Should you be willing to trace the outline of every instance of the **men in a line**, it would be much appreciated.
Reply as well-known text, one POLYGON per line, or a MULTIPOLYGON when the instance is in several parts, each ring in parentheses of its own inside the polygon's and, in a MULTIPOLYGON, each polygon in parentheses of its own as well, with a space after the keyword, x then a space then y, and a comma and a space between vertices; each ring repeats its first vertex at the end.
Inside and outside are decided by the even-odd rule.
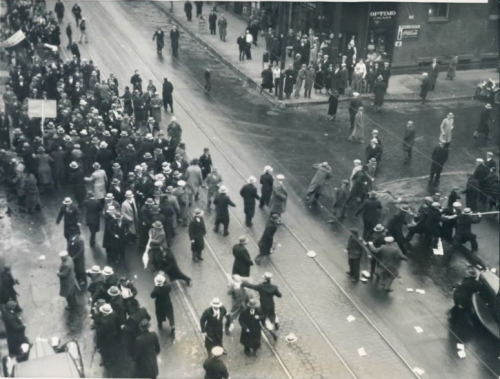
POLYGON ((242 187, 240 191, 240 195, 242 196, 244 203, 245 222, 246 226, 250 227, 253 225, 252 222, 253 216, 254 218, 256 201, 257 200, 261 199, 257 192, 257 188, 255 187, 256 179, 254 176, 250 176, 247 180, 247 184, 242 187))
POLYGON ((275 312, 274 296, 282 298, 282 295, 277 286, 271 283, 271 280, 273 276, 271 272, 266 272, 263 276, 264 281, 261 283, 256 285, 246 282, 242 283, 242 287, 253 289, 259 293, 261 307, 264 318, 268 320, 271 326, 268 330, 275 340, 277 340, 277 334, 275 333, 279 328, 279 322, 275 312))
POLYGON ((203 260, 202 253, 204 246, 204 237, 206 234, 206 229, 203 217, 203 211, 200 209, 195 209, 193 217, 189 224, 188 231, 191 244, 192 258, 195 262, 203 260))
POLYGON ((227 315, 227 311, 218 297, 212 299, 209 307, 203 313, 200 319, 200 324, 201 330, 205 338, 205 346, 209 355, 213 347, 218 346, 223 346, 223 331, 224 319, 227 315))

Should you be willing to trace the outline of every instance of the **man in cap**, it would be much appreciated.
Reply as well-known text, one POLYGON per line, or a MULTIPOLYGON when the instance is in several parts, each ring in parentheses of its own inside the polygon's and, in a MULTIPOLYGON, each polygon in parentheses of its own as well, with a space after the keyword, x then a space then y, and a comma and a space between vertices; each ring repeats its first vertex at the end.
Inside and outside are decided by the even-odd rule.
POLYGON ((223 331, 224 319, 227 315, 227 311, 218 297, 214 297, 211 302, 209 307, 203 313, 200 319, 200 325, 202 333, 205 338, 205 346, 209 355, 214 346, 223 346, 223 331))
POLYGON ((240 314, 239 319, 241 330, 240 342, 244 347, 244 353, 248 356, 256 356, 257 351, 261 345, 261 336, 262 324, 266 318, 259 307, 256 299, 251 298, 247 304, 247 308, 240 314))
POLYGON ((382 205, 380 201, 376 198, 376 193, 372 191, 369 193, 369 197, 362 203, 355 213, 355 216, 362 214, 364 228, 363 231, 363 239, 366 240, 370 239, 370 236, 373 229, 378 223, 380 218, 380 214, 382 209, 382 205))
POLYGON ((163 322, 168 318, 170 329, 170 335, 175 339, 175 327, 174 312, 173 307, 170 296, 171 289, 171 285, 166 281, 166 278, 161 272, 154 277, 154 284, 155 286, 150 295, 155 301, 155 311, 159 330, 163 330, 163 322))
POLYGON ((64 237, 68 240, 70 236, 76 233, 80 233, 79 211, 75 205, 74 207, 72 198, 66 197, 63 201, 56 220, 56 224, 59 224, 62 219, 64 222, 64 237))
POLYGON ((250 268, 253 264, 252 260, 248 251, 245 246, 249 242, 246 236, 240 236, 238 244, 234 245, 232 251, 235 260, 233 264, 232 273, 234 275, 238 275, 242 277, 250 277, 250 268))
POLYGON ((377 282, 387 293, 392 291, 391 287, 392 283, 399 275, 399 269, 402 260, 409 260, 405 255, 404 256, 394 242, 394 238, 391 236, 386 236, 384 239, 384 244, 378 248, 374 246, 372 242, 369 243, 370 250, 376 252, 378 257, 377 274, 377 282))
POLYGON ((442 172, 444 165, 448 159, 449 149, 445 148, 445 143, 439 142, 438 146, 435 147, 432 153, 431 160, 431 164, 429 181, 429 185, 439 186, 441 172, 442 172))
POLYGON ((469 267, 466 271, 464 279, 458 284, 454 286, 453 296, 454 304, 453 308, 449 312, 449 314, 452 318, 459 315, 461 313, 464 315, 469 323, 472 324, 472 321, 469 313, 472 309, 472 295, 477 292, 481 291, 483 287, 478 279, 478 274, 474 267, 469 267))
POLYGON ((253 289, 259 293, 261 307, 264 318, 268 320, 272 324, 272 328, 267 329, 271 334, 276 341, 277 339, 277 334, 273 331, 279 329, 279 323, 275 311, 274 297, 283 297, 277 286, 271 283, 271 280, 273 276, 271 272, 265 272, 263 276, 264 281, 262 283, 255 285, 247 282, 243 282, 242 287, 247 288, 253 289))
POLYGON ((273 184, 271 197, 270 204, 270 214, 277 214, 280 216, 284 213, 286 209, 287 201, 288 194, 284 185, 285 176, 281 174, 276 175, 276 179, 273 184))
POLYGON ((147 319, 143 319, 139 325, 140 333, 135 341, 135 351, 134 356, 136 376, 145 378, 156 379, 159 373, 157 356, 161 351, 158 337, 156 333, 149 330, 149 322, 147 319))
POLYGON ((274 179, 272 174, 273 170, 271 166, 268 165, 264 167, 264 172, 260 177, 259 181, 261 185, 261 194, 259 206, 261 209, 265 206, 269 206, 271 198, 273 186, 274 179))
POLYGON ((67 240, 67 251, 69 255, 73 260, 76 280, 77 280, 81 287, 85 287, 87 279, 85 268, 85 249, 84 242, 79 233, 75 233, 67 240))
POLYGON ((206 229, 203 217, 203 211, 200 209, 196 209, 194 212, 193 217, 189 224, 188 231, 191 244, 192 258, 195 262, 203 260, 202 253, 204 246, 204 237, 206 234, 206 229))
POLYGON ((121 206, 121 211, 122 215, 127 227, 127 232, 132 241, 136 240, 136 236, 138 227, 138 211, 136 203, 133 192, 130 190, 125 191, 125 199, 121 206))
POLYGON ((215 197, 214 202, 216 214, 215 219, 214 232, 218 234, 219 227, 221 223, 224 229, 223 234, 225 236, 229 235, 228 227, 229 225, 229 206, 234 207, 236 206, 232 201, 227 195, 228 190, 226 186, 219 186, 219 194, 215 197))
POLYGON ((250 176, 247 180, 247 184, 246 184, 241 188, 240 193, 242 197, 244 202, 245 224, 249 227, 253 225, 252 222, 255 212, 255 208, 256 200, 259 200, 260 198, 257 192, 257 188, 255 187, 256 179, 254 176, 250 176))
POLYGON ((224 348, 221 346, 214 346, 210 352, 210 356, 204 361, 203 366, 205 373, 205 378, 209 379, 223 379, 221 378, 227 379, 229 378, 229 374, 226 366, 221 358, 224 353, 224 348))
POLYGON ((85 216, 85 222, 89 229, 90 233, 90 245, 91 247, 95 246, 96 234, 100 228, 101 206, 100 202, 95 197, 92 191, 88 191, 87 198, 84 202, 85 216))
POLYGON ((449 243, 452 243, 453 239, 453 232, 456 226, 457 219, 459 215, 462 211, 462 204, 456 200, 451 206, 444 209, 441 215, 441 220, 440 237, 449 243))
POLYGON ((328 162, 314 163, 312 167, 316 171, 310 183, 306 192, 306 202, 311 205, 315 205, 321 194, 322 189, 325 184, 332 176, 332 169, 328 162))
POLYGON ((69 255, 67 251, 61 251, 59 255, 61 262, 57 275, 59 277, 60 285, 60 296, 65 298, 67 302, 66 310, 74 309, 78 305, 77 303, 76 294, 78 289, 78 285, 75 276, 73 259, 69 255))

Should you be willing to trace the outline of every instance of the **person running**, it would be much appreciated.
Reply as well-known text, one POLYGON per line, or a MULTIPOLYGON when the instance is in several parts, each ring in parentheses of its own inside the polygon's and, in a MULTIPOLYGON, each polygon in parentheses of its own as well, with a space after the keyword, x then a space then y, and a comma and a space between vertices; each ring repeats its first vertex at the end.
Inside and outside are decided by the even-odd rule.
POLYGON ((164 46, 164 33, 160 26, 158 28, 153 35, 153 41, 156 41, 157 52, 158 56, 162 56, 162 50, 164 46))

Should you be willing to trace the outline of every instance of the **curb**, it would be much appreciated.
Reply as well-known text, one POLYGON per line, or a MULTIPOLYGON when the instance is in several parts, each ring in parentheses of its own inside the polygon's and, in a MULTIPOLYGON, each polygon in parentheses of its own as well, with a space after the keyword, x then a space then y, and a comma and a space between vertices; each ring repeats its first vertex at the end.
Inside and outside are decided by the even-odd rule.
MULTIPOLYGON (((161 2, 150 0, 150 2, 175 22, 177 26, 205 47, 244 81, 248 84, 248 87, 257 91, 259 95, 265 99, 274 106, 281 108, 296 108, 305 106, 328 105, 328 99, 321 100, 294 102, 290 103, 281 101, 268 93, 265 90, 261 91, 261 86, 246 74, 242 72, 239 68, 226 58, 222 56, 219 52, 193 32, 185 27, 174 14, 164 7, 161 2)), ((445 102, 472 99, 472 95, 461 95, 463 96, 439 97, 432 99, 427 99, 426 103, 445 102)), ((383 102, 394 103, 420 103, 421 99, 418 97, 405 98, 403 94, 401 97, 386 97, 383 102)), ((373 99, 373 95, 365 95, 361 94, 360 99, 373 99)), ((341 97, 338 102, 343 102, 350 101, 351 97, 341 97)))

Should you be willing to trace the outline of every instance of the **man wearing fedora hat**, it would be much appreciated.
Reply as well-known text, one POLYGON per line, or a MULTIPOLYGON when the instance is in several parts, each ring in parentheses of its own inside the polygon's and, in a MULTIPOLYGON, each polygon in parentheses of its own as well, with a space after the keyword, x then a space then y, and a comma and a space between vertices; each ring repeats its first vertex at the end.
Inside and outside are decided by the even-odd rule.
POLYGON ((463 212, 457 218, 455 235, 453 241, 453 250, 457 250, 461 246, 470 241, 471 249, 472 253, 476 252, 478 249, 477 239, 476 235, 472 232, 472 225, 480 222, 482 217, 481 213, 473 214, 471 208, 464 208, 463 212))
POLYGON ((224 229, 223 234, 225 236, 229 235, 228 227, 229 225, 229 211, 228 206, 237 207, 227 195, 228 190, 226 186, 219 186, 219 194, 215 196, 214 202, 216 214, 215 217, 214 233, 218 233, 219 227, 221 223, 224 229))
POLYGON ((59 292, 60 296, 65 298, 67 302, 66 310, 72 310, 78 306, 76 296, 77 296, 78 284, 75 276, 73 259, 69 255, 67 251, 61 251, 59 255, 61 262, 57 275, 59 277, 60 285, 60 290, 59 292))
POLYGON ((189 224, 188 231, 191 244, 192 257, 193 261, 203 261, 202 253, 204 246, 204 237, 206 234, 206 229, 203 217, 203 210, 196 208, 193 214, 193 217, 189 224))
POLYGON ((159 340, 157 335, 154 331, 149 331, 149 322, 147 319, 143 319, 139 324, 140 333, 135 341, 134 357, 136 377, 156 379, 159 373, 157 356, 161 350, 159 340))
POLYGON ((244 353, 249 356, 256 356, 257 351, 261 346, 261 336, 262 324, 265 319, 265 317, 262 311, 258 306, 258 303, 256 299, 250 298, 247 304, 247 308, 243 310, 238 319, 241 327, 240 343, 244 346, 244 353))
POLYGON ((84 242, 79 233, 75 233, 67 240, 67 249, 69 256, 73 259, 74 265, 75 275, 78 282, 80 286, 85 287, 87 282, 86 278, 85 263, 85 247, 84 242))
POLYGON ((463 313, 470 323, 472 321, 469 316, 469 312, 472 308, 472 295, 476 292, 482 291, 482 286, 478 280, 478 273, 474 267, 469 267, 465 273, 465 278, 459 283, 454 286, 453 295, 454 304, 453 308, 449 312, 450 316, 453 317, 457 316, 459 313, 463 313))
POLYGON ((397 212, 390 218, 387 224, 387 229, 389 235, 393 236, 398 246, 401 250, 404 255, 408 255, 407 244, 403 231, 403 227, 407 225, 411 212, 409 206, 406 204, 401 204, 398 208, 397 212))
POLYGON ((255 208, 256 200, 259 200, 260 198, 257 192, 257 188, 255 187, 256 179, 254 176, 250 176, 247 180, 247 184, 246 184, 241 188, 240 193, 243 199, 244 203, 245 223, 248 227, 252 226, 252 220, 254 216, 255 212, 255 208))
POLYGON ((59 224, 61 220, 63 220, 64 228, 64 237, 68 240, 70 236, 80 232, 79 212, 77 208, 73 203, 72 199, 70 197, 66 197, 63 201, 56 220, 56 224, 59 224))
POLYGON ((209 357, 204 361, 203 366, 205 373, 205 379, 230 379, 229 374, 226 366, 221 358, 224 353, 224 348, 221 346, 214 346, 209 353, 210 353, 209 357))
POLYGON ((127 190, 125 193, 125 199, 121 206, 121 210, 125 223, 126 221, 128 235, 132 241, 135 241, 138 227, 138 210, 133 191, 127 190))
POLYGON ((270 203, 270 214, 277 214, 280 216, 284 213, 286 209, 288 193, 287 192, 284 185, 285 176, 281 174, 277 174, 275 179, 276 179, 273 183, 271 198, 270 203))
POLYGON ((201 331, 205 338, 205 346, 209 355, 213 347, 218 346, 223 346, 223 332, 224 318, 226 318, 227 312, 226 308, 222 304, 219 298, 214 297, 211 302, 209 308, 205 309, 200 319, 200 323, 201 331))
POLYGON ((88 191, 87 198, 84 202, 85 216, 85 222, 89 229, 90 233, 90 245, 91 247, 95 246, 96 238, 96 233, 99 232, 100 227, 101 209, 101 205, 99 201, 95 197, 92 191, 88 191))
POLYGON ((378 262, 377 269, 377 283, 380 284, 381 288, 387 292, 392 292, 391 286, 393 281, 398 277, 400 265, 402 260, 408 260, 408 258, 402 253, 394 242, 394 238, 391 236, 386 236, 384 239, 384 244, 378 248, 374 246, 372 242, 369 243, 370 249, 371 250, 377 253, 378 262))
POLYGON ((378 223, 381 215, 382 205, 376 197, 376 193, 372 191, 369 194, 369 198, 364 201, 360 206, 355 213, 355 216, 362 214, 363 224, 363 240, 368 240, 369 239, 373 229, 378 223))
POLYGON ((212 200, 214 199, 218 192, 218 189, 222 182, 222 177, 216 167, 212 167, 211 172, 206 176, 205 180, 205 184, 207 188, 207 211, 210 211, 211 209, 212 200))
POLYGON ((17 302, 13 300, 9 300, 2 311, 3 321, 5 325, 5 330, 7 341, 9 356, 14 357, 21 355, 22 353, 21 345, 29 342, 25 334, 26 327, 21 317, 21 313, 22 311, 17 302))
POLYGON ((120 338, 120 324, 118 318, 111 305, 105 302, 100 305, 97 312, 94 317, 94 326, 96 338, 96 349, 100 352, 103 366, 109 366, 116 358, 116 354, 117 342, 120 338))
POLYGON ((235 260, 233 264, 232 273, 234 275, 236 274, 243 277, 250 277, 250 268, 253 264, 248 251, 245 246, 248 242, 248 238, 244 236, 240 236, 239 239, 238 244, 234 245, 232 251, 235 260))
POLYGON ((273 276, 271 272, 265 272, 263 276, 264 281, 257 285, 244 281, 241 287, 253 289, 259 293, 260 302, 262 311, 264 318, 268 320, 273 325, 272 329, 267 329, 271 334, 276 341, 277 339, 277 334, 273 331, 279 329, 279 324, 277 316, 275 312, 275 308, 274 297, 283 297, 277 286, 271 283, 271 280, 273 276))
POLYGON ((269 206, 271 198, 273 186, 274 179, 272 174, 274 169, 268 165, 264 167, 264 173, 260 176, 261 192, 259 207, 261 209, 265 206, 269 206))
POLYGON ((175 327, 174 312, 173 307, 170 296, 171 289, 171 285, 166 282, 166 278, 163 274, 159 273, 154 278, 154 286, 155 286, 150 295, 155 301, 155 311, 159 330, 163 330, 163 322, 168 318, 169 323, 170 327, 170 335, 175 339, 175 327))

